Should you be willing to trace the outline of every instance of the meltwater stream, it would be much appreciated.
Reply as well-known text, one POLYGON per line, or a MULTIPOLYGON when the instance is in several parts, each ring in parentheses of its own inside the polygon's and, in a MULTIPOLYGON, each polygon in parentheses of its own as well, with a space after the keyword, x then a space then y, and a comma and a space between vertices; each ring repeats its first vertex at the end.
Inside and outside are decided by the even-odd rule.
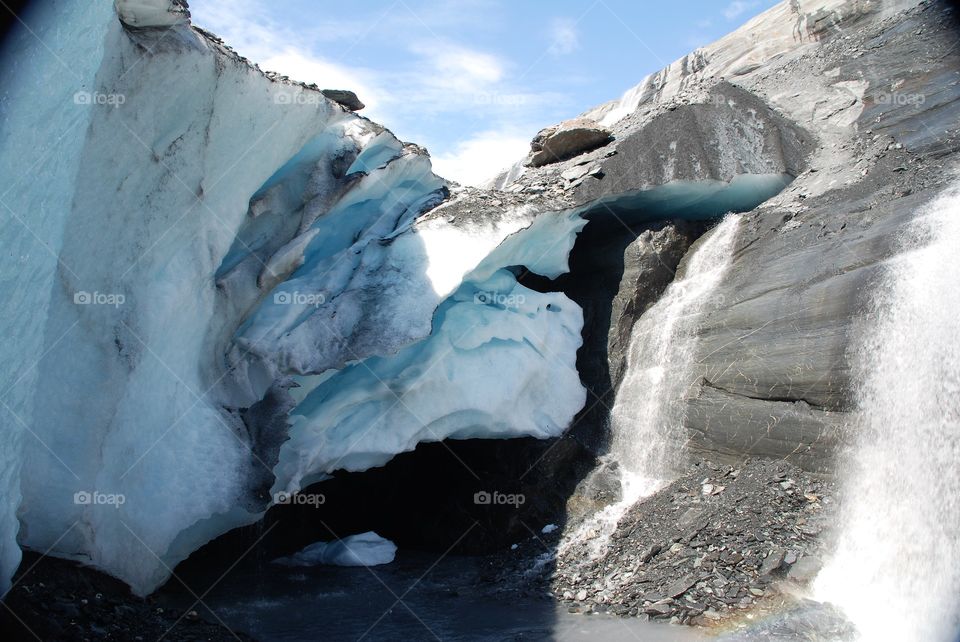
POLYGON ((711 295, 729 267, 740 221, 739 215, 730 214, 704 236, 696 246, 674 281, 659 300, 641 316, 632 330, 625 377, 618 390, 611 418, 613 440, 610 457, 619 464, 621 475, 621 500, 591 517, 566 538, 568 544, 589 541, 594 554, 599 554, 622 516, 637 500, 653 493, 669 481, 682 446, 683 400, 687 390, 699 377, 694 359, 695 335, 693 331, 701 315, 714 301, 711 295))
POLYGON ((910 227, 903 244, 906 251, 891 261, 874 303, 874 324, 854 358, 859 370, 859 418, 846 469, 844 512, 836 553, 815 583, 816 598, 840 605, 857 627, 863 641, 941 642, 957 640, 960 633, 960 338, 960 187, 955 187, 936 200, 910 227))
POLYGON ((632 330, 625 377, 618 391, 612 414, 613 453, 622 468, 630 474, 649 481, 651 485, 658 485, 673 471, 682 441, 683 400, 688 389, 698 378, 694 359, 695 337, 694 328, 713 299, 711 295, 729 266, 740 219, 738 215, 730 215, 714 228, 694 251, 662 298, 642 315, 632 330))

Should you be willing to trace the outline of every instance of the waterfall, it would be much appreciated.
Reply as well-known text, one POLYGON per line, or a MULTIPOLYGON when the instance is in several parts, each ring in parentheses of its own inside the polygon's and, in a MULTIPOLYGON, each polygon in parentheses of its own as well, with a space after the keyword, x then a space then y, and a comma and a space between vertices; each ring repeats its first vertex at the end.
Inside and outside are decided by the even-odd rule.
POLYGON ((618 391, 611 417, 613 442, 612 453, 624 471, 634 477, 628 484, 636 488, 659 485, 670 476, 676 462, 683 437, 682 424, 686 392, 699 376, 694 360, 695 328, 699 318, 712 301, 711 293, 719 284, 729 265, 740 218, 731 214, 716 227, 688 259, 683 271, 671 285, 660 300, 644 313, 632 330, 625 377, 618 391))
POLYGON ((700 376, 694 361, 695 328, 701 315, 715 299, 710 294, 720 282, 730 262, 740 220, 738 215, 731 214, 705 235, 693 249, 677 277, 658 301, 641 316, 632 329, 625 376, 618 390, 611 417, 612 431, 612 448, 609 456, 619 464, 621 475, 621 500, 607 507, 582 524, 561 545, 561 551, 574 543, 589 542, 591 557, 599 555, 623 514, 639 499, 651 494, 670 481, 684 439, 682 422, 685 396, 688 389, 700 376))
POLYGON ((873 305, 875 323, 853 355, 859 383, 859 409, 851 451, 846 454, 843 509, 836 552, 814 584, 815 597, 841 606, 860 631, 863 640, 954 641, 960 630, 960 336, 960 187, 954 187, 935 201, 911 224, 903 240, 904 252, 890 261, 873 305))

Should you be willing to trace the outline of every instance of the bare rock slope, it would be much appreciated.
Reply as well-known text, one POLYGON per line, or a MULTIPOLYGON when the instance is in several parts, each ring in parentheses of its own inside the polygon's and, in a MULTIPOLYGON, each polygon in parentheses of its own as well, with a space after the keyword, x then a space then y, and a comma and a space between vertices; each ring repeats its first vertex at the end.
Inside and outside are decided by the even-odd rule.
MULTIPOLYGON (((748 455, 784 458, 808 468, 828 469, 853 405, 848 352, 880 263, 896 252, 896 238, 915 213, 951 180, 960 138, 960 55, 956 14, 947 2, 824 0, 783 2, 716 43, 696 51, 641 82, 621 98, 582 115, 611 130, 613 142, 570 159, 539 166, 537 150, 490 184, 507 192, 533 195, 550 206, 592 208, 591 224, 642 234, 624 200, 688 182, 734 184, 746 177, 783 175, 785 189, 745 215, 732 265, 717 293, 726 301, 698 324, 698 360, 706 374, 689 396, 685 421, 691 448, 731 462, 748 455)), ((621 371, 629 328, 644 308, 623 305, 645 285, 624 277, 614 315, 604 327, 585 328, 585 334, 609 334, 609 364, 615 376, 621 371)), ((616 386, 617 375, 603 385, 616 386)))

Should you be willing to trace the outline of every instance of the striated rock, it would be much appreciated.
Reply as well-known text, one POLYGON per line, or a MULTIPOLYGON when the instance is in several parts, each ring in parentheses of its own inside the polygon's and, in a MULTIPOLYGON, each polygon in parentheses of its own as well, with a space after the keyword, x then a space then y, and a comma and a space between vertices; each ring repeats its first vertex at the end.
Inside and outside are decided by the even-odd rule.
MULTIPOLYGON (((956 82, 960 53, 954 48, 959 25, 948 3, 911 0, 865 3, 854 0, 824 0, 810 4, 781 3, 733 34, 695 52, 646 79, 621 98, 582 115, 611 130, 614 140, 602 149, 540 168, 531 162, 521 175, 513 168, 499 179, 510 191, 538 183, 562 205, 590 205, 691 181, 728 183, 744 176, 781 176, 783 191, 745 216, 731 264, 714 296, 721 303, 698 319, 694 360, 702 369, 702 379, 690 386, 684 420, 692 452, 735 464, 745 456, 784 458, 810 469, 830 470, 853 408, 848 349, 884 261, 897 253, 896 241, 918 209, 943 190, 960 143, 960 83, 956 82), (604 179, 594 180, 584 168, 598 167, 604 179)), ((623 282, 608 323, 610 380, 614 387, 622 375, 621 353, 644 306, 624 316, 631 286, 645 297, 652 289, 630 276, 630 261, 625 261, 623 282)), ((534 140, 536 150, 557 130, 551 127, 534 140)), ((604 319, 589 317, 586 333, 599 331, 589 326, 604 319)))
POLYGON ((617 134, 616 154, 602 160, 599 164, 606 177, 603 181, 585 181, 576 191, 575 200, 579 203, 633 190, 644 189, 677 181, 730 181, 742 174, 795 176, 805 169, 805 160, 811 150, 811 136, 803 128, 780 115, 758 96, 723 81, 711 89, 710 96, 725 98, 701 104, 686 105, 660 113, 648 121, 617 134))
POLYGON ((540 131, 531 143, 532 155, 528 164, 533 167, 539 167, 574 157, 602 146, 612 141, 612 135, 610 130, 586 118, 578 118, 566 121, 555 127, 551 127, 540 131))
POLYGON ((358 111, 364 109, 365 105, 357 96, 355 92, 349 90, 333 89, 324 89, 320 91, 324 96, 351 111, 358 111))
POLYGON ((623 270, 618 290, 613 299, 611 310, 607 346, 611 385, 616 389, 623 375, 632 328, 637 319, 656 301, 673 279, 678 265, 692 242, 696 239, 701 228, 694 224, 678 221, 657 230, 645 230, 623 250, 623 270))

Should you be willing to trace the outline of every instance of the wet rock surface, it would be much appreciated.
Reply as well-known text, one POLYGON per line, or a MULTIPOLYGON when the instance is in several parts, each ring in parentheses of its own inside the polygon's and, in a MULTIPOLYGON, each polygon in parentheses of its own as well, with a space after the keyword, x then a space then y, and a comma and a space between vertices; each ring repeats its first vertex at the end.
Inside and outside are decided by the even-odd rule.
MULTIPOLYGON (((850 626, 827 606, 805 607, 794 595, 814 577, 829 546, 826 530, 834 512, 834 483, 782 461, 751 460, 736 467, 702 462, 691 465, 679 479, 628 509, 598 557, 589 535, 580 541, 565 540, 577 525, 568 524, 564 534, 545 534, 521 543, 513 553, 491 564, 489 578, 497 582, 511 574, 525 578, 518 591, 534 595, 549 595, 568 604, 573 612, 606 613, 708 627, 719 626, 773 614, 813 611, 834 614, 817 619, 817 627, 844 630, 850 626)), ((777 626, 790 628, 780 617, 777 626)))
POLYGON ((672 281, 682 258, 702 228, 692 224, 678 221, 660 229, 650 229, 642 232, 623 250, 623 271, 618 291, 613 298, 607 343, 607 348, 610 371, 610 383, 614 389, 618 386, 624 374, 632 329, 634 324, 640 317, 658 298, 672 281))
POLYGON ((776 617, 747 627, 741 627, 735 632, 724 634, 717 637, 718 642, 766 642, 772 640, 821 642, 844 642, 856 640, 856 630, 838 609, 832 605, 801 598, 797 603, 789 606, 776 617))
POLYGON ((241 632, 228 630, 201 602, 186 611, 166 608, 155 598, 140 599, 132 595, 126 585, 92 569, 83 567, 71 562, 27 553, 14 580, 14 586, 4 599, 4 608, 0 609, 0 638, 11 641, 57 640, 83 642, 97 640, 114 640, 126 642, 153 641, 160 639, 197 641, 254 640, 241 632))

